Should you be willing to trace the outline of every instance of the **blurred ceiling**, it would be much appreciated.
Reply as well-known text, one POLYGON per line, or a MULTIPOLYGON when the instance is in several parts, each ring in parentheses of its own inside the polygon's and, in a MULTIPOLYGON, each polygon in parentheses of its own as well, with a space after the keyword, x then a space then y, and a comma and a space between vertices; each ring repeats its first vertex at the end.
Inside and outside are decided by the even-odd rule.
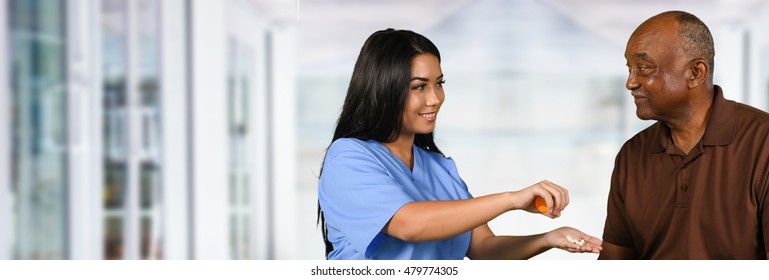
POLYGON ((385 1, 379 0, 299 0, 298 7, 299 36, 298 41, 300 47, 313 46, 309 48, 303 48, 298 57, 302 63, 314 63, 337 57, 337 53, 357 53, 365 39, 376 30, 392 27, 418 31, 430 28, 474 1, 470 0, 422 0, 418 1, 408 0, 385 1))
POLYGON ((261 15, 265 15, 270 18, 267 20, 274 23, 287 22, 295 22, 297 17, 297 0, 250 0, 251 4, 259 11, 261 15))
POLYGON ((765 16, 768 1, 764 0, 587 0, 583 1, 563 0, 539 0, 573 20, 585 28, 613 42, 624 45, 629 35, 628 30, 633 30, 642 22, 648 18, 659 13, 670 10, 680 10, 689 12, 697 16, 709 26, 728 25, 744 25, 761 16, 765 16))
MULTIPOLYGON (((644 20, 665 10, 685 10, 698 16, 712 28, 717 25, 744 25, 769 12, 768 0, 547 0, 387 0, 298 0, 297 7, 299 55, 300 66, 333 63, 343 57, 355 57, 364 41, 373 31, 389 27, 409 29, 428 35, 431 39, 437 37, 446 40, 480 40, 480 42, 460 42, 466 45, 505 40, 504 36, 513 36, 538 41, 539 32, 547 32, 552 36, 572 39, 578 36, 596 38, 610 42, 612 46, 623 47, 630 33, 644 20), (461 34, 460 39, 452 39, 452 34, 461 34)), ((537 45, 531 45, 531 49, 536 50, 537 45)))

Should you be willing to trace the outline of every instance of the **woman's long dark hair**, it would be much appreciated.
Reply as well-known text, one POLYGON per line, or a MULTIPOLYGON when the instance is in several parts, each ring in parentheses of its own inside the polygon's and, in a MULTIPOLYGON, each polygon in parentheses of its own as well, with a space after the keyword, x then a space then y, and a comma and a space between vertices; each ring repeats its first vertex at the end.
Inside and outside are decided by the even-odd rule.
MULTIPOLYGON (((331 142, 341 138, 356 138, 364 141, 371 140, 387 143, 395 141, 400 134, 403 121, 403 109, 408 96, 409 85, 411 78, 411 65, 413 58, 420 54, 428 53, 436 56, 440 62, 440 54, 436 46, 426 37, 408 30, 387 29, 374 32, 365 42, 357 59, 342 110, 331 142)), ((416 134, 414 144, 426 150, 442 154, 435 144, 432 132, 427 134, 416 134)), ((326 223, 322 211, 319 204, 317 214, 326 248, 326 258, 334 248, 328 239, 326 223)))

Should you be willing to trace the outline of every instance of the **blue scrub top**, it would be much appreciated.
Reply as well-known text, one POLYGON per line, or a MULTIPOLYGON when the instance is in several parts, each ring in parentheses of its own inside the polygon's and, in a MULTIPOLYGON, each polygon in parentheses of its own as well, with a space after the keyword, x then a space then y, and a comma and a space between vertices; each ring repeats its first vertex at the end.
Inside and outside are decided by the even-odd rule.
POLYGON ((325 216, 328 232, 328 237, 335 249, 329 254, 328 259, 427 259, 432 260, 455 259, 464 259, 470 243, 470 231, 448 239, 425 242, 406 242, 381 232, 384 226, 403 205, 417 201, 458 200, 471 198, 466 185, 458 174, 454 161, 439 154, 413 146, 414 166, 412 171, 383 145, 375 140, 364 141, 352 138, 342 138, 333 142, 327 152, 318 189, 319 202, 325 216))

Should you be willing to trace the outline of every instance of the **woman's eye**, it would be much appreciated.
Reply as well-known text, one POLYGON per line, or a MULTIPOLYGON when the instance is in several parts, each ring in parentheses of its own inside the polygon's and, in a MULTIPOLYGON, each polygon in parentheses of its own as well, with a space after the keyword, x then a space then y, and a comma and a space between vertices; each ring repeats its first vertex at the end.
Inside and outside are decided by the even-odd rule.
POLYGON ((422 84, 412 87, 412 89, 417 90, 424 90, 425 86, 424 84, 422 84))
POLYGON ((439 82, 438 81, 437 86, 438 88, 442 88, 445 83, 445 80, 443 80, 439 82))

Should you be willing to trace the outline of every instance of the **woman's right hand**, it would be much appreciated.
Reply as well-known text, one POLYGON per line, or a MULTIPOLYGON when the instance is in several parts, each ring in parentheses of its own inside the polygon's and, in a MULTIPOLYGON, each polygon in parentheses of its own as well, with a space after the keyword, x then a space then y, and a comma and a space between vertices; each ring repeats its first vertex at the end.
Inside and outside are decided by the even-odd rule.
POLYGON ((569 200, 568 190, 547 180, 543 180, 533 185, 518 191, 513 192, 513 209, 520 209, 534 213, 540 213, 537 209, 535 201, 537 197, 541 197, 546 201, 548 211, 542 215, 552 218, 557 218, 568 204, 569 200))

